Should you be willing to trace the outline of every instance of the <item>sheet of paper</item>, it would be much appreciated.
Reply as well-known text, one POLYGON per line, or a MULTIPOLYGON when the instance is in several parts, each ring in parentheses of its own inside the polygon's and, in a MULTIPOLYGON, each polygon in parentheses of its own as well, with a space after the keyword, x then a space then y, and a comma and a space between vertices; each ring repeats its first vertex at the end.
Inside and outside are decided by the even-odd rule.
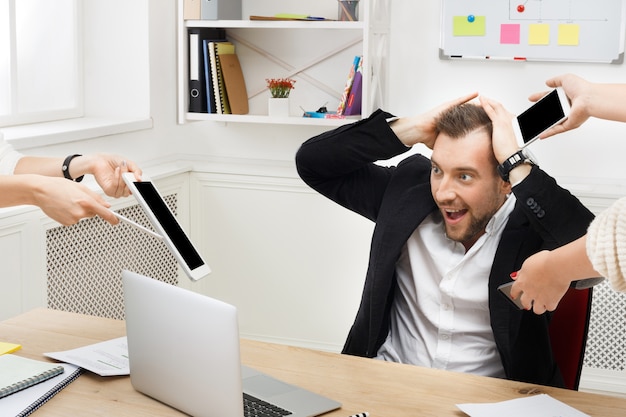
POLYGON ((42 397, 50 390, 74 372, 77 368, 76 366, 69 364, 60 364, 65 368, 64 372, 52 378, 0 399, 0 409, 3 416, 16 416, 40 398, 42 397))
POLYGON ((102 376, 117 376, 130 374, 128 356, 127 337, 121 337, 119 338, 110 340, 70 350, 58 352, 44 353, 45 356, 64 362, 73 364, 102 376))
POLYGON ((530 416, 535 417, 590 417, 589 415, 581 412, 553 398, 546 394, 541 394, 532 396, 516 399, 495 403, 458 404, 456 406, 471 417, 526 417, 530 416))

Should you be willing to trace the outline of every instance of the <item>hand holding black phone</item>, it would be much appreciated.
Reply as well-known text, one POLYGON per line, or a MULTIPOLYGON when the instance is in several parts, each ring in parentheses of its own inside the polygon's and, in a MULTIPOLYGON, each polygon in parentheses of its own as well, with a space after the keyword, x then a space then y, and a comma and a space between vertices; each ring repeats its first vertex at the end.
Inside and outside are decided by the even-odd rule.
MULTIPOLYGON (((519 309, 523 310, 524 308, 521 301, 521 294, 515 299, 511 297, 511 288, 515 281, 513 281, 503 284, 498 287, 498 291, 510 302, 519 309)), ((592 277, 579 280, 575 280, 571 282, 570 287, 579 290, 590 288, 603 282, 606 279, 603 277, 592 277)))

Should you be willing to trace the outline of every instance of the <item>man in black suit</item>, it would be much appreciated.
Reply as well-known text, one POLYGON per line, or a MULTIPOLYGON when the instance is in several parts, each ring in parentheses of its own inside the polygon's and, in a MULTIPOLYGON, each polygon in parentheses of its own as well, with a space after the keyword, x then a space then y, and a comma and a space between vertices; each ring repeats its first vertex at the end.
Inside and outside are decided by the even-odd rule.
POLYGON ((509 275, 520 268, 526 258, 542 249, 552 249, 574 240, 584 234, 593 216, 578 200, 543 171, 517 146, 511 123, 512 116, 500 103, 481 97, 480 104, 469 103, 477 94, 471 94, 440 106, 423 115, 400 119, 378 109, 367 119, 323 133, 306 141, 297 152, 296 161, 299 175, 312 188, 341 205, 375 222, 368 270, 359 310, 344 347, 344 353, 418 365, 557 386, 563 386, 562 378, 552 355, 548 332, 549 316, 519 310, 496 290, 498 286, 511 280, 509 275), (419 142, 432 150, 431 159, 417 153, 407 157, 392 168, 374 162, 401 155, 419 142))

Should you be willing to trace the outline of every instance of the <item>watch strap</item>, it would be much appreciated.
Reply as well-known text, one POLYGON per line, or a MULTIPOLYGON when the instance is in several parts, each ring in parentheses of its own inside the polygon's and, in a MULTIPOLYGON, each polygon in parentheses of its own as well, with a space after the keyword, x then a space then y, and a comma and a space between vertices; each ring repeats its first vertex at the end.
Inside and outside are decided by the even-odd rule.
POLYGON ((72 160, 76 157, 83 156, 80 154, 74 154, 66 157, 62 165, 62 170, 63 176, 67 179, 72 181, 79 182, 83 180, 84 176, 84 175, 81 176, 75 179, 71 177, 70 173, 69 172, 69 166, 72 160))
POLYGON ((509 175, 512 170, 518 166, 527 163, 532 165, 533 163, 531 159, 527 157, 523 150, 519 150, 514 154, 505 159, 502 163, 497 166, 498 172, 503 180, 509 182, 509 175))

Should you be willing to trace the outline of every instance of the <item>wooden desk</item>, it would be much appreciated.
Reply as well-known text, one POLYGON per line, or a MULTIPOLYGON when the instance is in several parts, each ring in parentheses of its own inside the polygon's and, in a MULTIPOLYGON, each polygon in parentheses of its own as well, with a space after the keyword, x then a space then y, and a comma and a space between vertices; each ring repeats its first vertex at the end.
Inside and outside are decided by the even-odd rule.
MULTIPOLYGON (((470 402, 494 402, 516 398, 535 393, 546 393, 592 416, 603 417, 623 417, 626 406, 626 399, 580 392, 399 364, 287 346, 244 340, 241 345, 242 361, 246 364, 266 372, 286 381, 297 384, 333 398, 343 403, 343 408, 324 415, 328 417, 344 417, 368 410, 371 417, 390 417, 417 416, 424 417, 465 416, 454 404, 470 402)), ((125 335, 124 321, 115 320, 44 309, 37 309, 0 323, 0 340, 23 344, 18 355, 44 360, 43 352, 66 350, 125 335)), ((86 372, 36 412, 33 416, 179 416, 183 414, 133 390, 128 377, 101 377, 86 372)))

